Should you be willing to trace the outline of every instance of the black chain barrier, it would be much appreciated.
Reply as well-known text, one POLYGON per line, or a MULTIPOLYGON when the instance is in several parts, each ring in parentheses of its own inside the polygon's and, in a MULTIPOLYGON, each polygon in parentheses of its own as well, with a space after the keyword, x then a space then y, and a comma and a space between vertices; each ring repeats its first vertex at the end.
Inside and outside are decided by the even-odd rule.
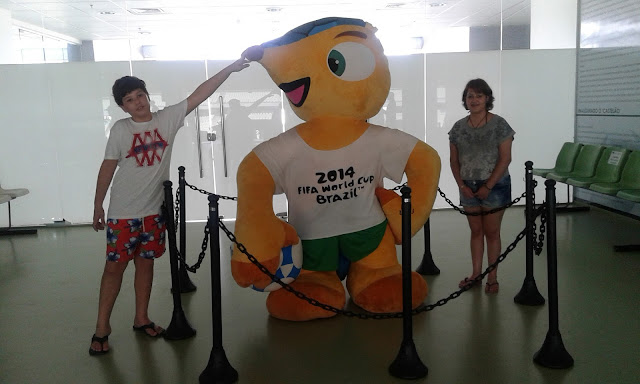
POLYGON ((180 212, 180 204, 179 206, 181 189, 180 187, 176 188, 175 209, 175 223, 174 228, 176 233, 178 233, 179 222, 180 212))
MULTIPOLYGON (((233 244, 262 272, 287 291, 293 294, 300 299, 324 310, 349 317, 353 317, 361 319, 373 319, 378 320, 404 317, 402 312, 382 313, 371 314, 349 311, 334 307, 309 297, 303 293, 296 290, 289 285, 283 282, 256 259, 224 224, 222 221, 218 221, 219 226, 233 244)), ((485 276, 497 267, 526 235, 526 227, 518 234, 514 240, 493 264, 489 265, 482 273, 458 290, 432 304, 422 304, 411 311, 412 315, 433 310, 460 296, 464 292, 472 288, 475 284, 483 280, 485 276)), ((178 252, 178 257, 188 271, 195 273, 206 256, 210 229, 205 224, 204 236, 198 260, 192 267, 188 265, 183 255, 178 252)), ((537 255, 541 253, 544 238, 545 208, 544 202, 533 217, 533 237, 536 238, 535 227, 535 220, 539 214, 542 220, 540 231, 539 241, 534 241, 534 248, 537 255)), ((490 214, 507 208, 518 202, 522 198, 526 196, 526 192, 509 204, 490 211, 475 214, 466 212, 453 205, 451 201, 445 197, 443 192, 438 188, 439 192, 444 199, 458 211, 466 215, 473 215, 490 214)), ((191 185, 185 181, 185 185, 194 190, 207 195, 215 195, 215 194, 191 185)), ((231 200, 237 200, 236 196, 232 197, 217 195, 220 199, 231 200)), ((406 185, 406 183, 392 189, 397 191, 406 185)), ((179 200, 176 197, 176 206, 179 200)))
POLYGON ((181 254, 181 252, 177 249, 175 250, 181 265, 184 265, 185 269, 190 272, 195 273, 197 272, 206 256, 206 251, 208 247, 209 237, 210 230, 207 224, 205 222, 204 233, 204 237, 201 246, 201 251, 199 254, 197 262, 193 266, 189 266, 186 261, 185 256, 181 254))
MULTIPOLYGON (((540 255, 543 249, 544 241, 545 226, 547 217, 546 218, 546 213, 545 206, 541 205, 536 209, 534 209, 533 217, 531 225, 532 227, 532 243, 534 252, 537 256, 540 255), (539 236, 535 233, 537 233, 536 219, 539 215, 541 217, 540 232, 539 236)), ((532 195, 531 200, 535 204, 535 189, 539 183, 535 180, 532 180, 532 195)))
MULTIPOLYGON (((289 285, 281 281, 265 267, 252 255, 247 251, 245 246, 237 240, 234 234, 220 221, 219 226, 236 246, 257 268, 276 282, 284 289, 312 305, 331 312, 349 317, 356 317, 360 319, 374 319, 378 320, 382 319, 399 318, 404 317, 402 312, 371 314, 359 313, 336 308, 318 301, 305 295, 305 294, 296 290, 289 285)), ((423 304, 412 310, 412 315, 432 310, 447 303, 447 302, 460 296, 461 293, 471 288, 473 284, 469 284, 458 290, 447 297, 439 300, 433 304, 423 304)), ((523 229, 517 236, 515 240, 508 246, 506 251, 499 256, 496 262, 488 266, 486 270, 471 282, 480 281, 490 272, 498 266, 516 246, 519 241, 526 236, 526 229, 523 229)))
MULTIPOLYGON (((216 193, 209 192, 203 189, 197 187, 190 184, 185 180, 185 185, 192 189, 193 190, 201 193, 207 195, 215 195, 215 194, 216 193)), ((217 196, 221 199, 224 200, 237 200, 237 197, 232 197, 220 195, 216 195, 217 196)))
POLYGON ((482 216, 492 214, 500 211, 510 207, 518 202, 526 196, 526 191, 522 193, 522 195, 511 202, 503 206, 492 209, 488 211, 478 212, 467 212, 455 205, 450 199, 449 200, 439 187, 437 190, 441 197, 453 208, 460 213, 467 216, 482 216))
POLYGON ((538 208, 534 214, 534 218, 532 224, 532 235, 533 239, 532 243, 533 245, 533 249, 536 255, 540 255, 543 249, 545 236, 545 229, 547 217, 546 212, 545 205, 543 204, 538 208), (536 235, 536 219, 538 215, 541 218, 540 231, 539 235, 536 235))

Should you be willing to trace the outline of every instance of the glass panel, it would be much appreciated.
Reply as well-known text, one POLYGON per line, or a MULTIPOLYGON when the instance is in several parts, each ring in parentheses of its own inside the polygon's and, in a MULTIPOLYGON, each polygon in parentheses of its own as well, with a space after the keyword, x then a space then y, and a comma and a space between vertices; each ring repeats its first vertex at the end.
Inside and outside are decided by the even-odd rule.
MULTIPOLYGON (((0 151, 5 161, 0 162, 0 181, 3 188, 27 188, 31 193, 12 202, 12 225, 37 224, 50 223, 63 217, 60 191, 59 170, 56 160, 57 154, 56 144, 61 137, 56 134, 56 130, 51 129, 52 112, 50 108, 50 91, 47 85, 52 74, 46 65, 33 65, 29 66, 0 66, 0 76, 3 90, 12 90, 0 92, 0 101, 3 110, 0 126, 0 151)), ((4 204, 0 216, 4 225, 8 225, 8 216, 4 204)))
MULTIPOLYGON (((51 118, 48 122, 46 129, 54 135, 52 142, 55 146, 57 167, 56 183, 60 192, 62 215, 64 219, 73 223, 92 222, 93 206, 98 169, 103 159, 107 136, 105 127, 105 105, 115 104, 111 96, 111 88, 114 80, 128 73, 128 63, 115 62, 113 63, 75 63, 71 65, 51 64, 42 66, 48 68, 48 82, 39 86, 48 86, 51 118)), ((109 194, 104 201, 105 213, 108 207, 109 194)), ((118 119, 124 117, 122 110, 117 108, 121 112, 116 115, 118 119)))
MULTIPOLYGON (((258 63, 254 63, 242 71, 231 75, 210 99, 212 122, 210 131, 216 135, 216 140, 210 144, 211 161, 215 170, 215 190, 218 195, 237 197, 236 175, 239 164, 256 145, 275 136, 284 131, 282 117, 283 112, 281 92, 258 63), (221 117, 221 102, 224 125, 221 117)), ((220 204, 220 211, 224 218, 236 218, 236 201, 222 200, 220 204)), ((208 76, 212 76, 228 65, 231 61, 210 61, 207 66, 208 76)), ((286 200, 283 195, 274 196, 274 209, 276 213, 286 212, 286 200)))
POLYGON ((4 188, 28 188, 31 193, 12 202, 12 225, 45 224, 64 219, 73 223, 91 222, 93 214, 93 199, 98 168, 102 160, 106 142, 104 101, 110 98, 111 85, 116 76, 128 69, 128 65, 117 63, 109 65, 90 63, 78 63, 74 65, 56 65, 0 66, 0 75, 3 87, 12 92, 0 92, 0 101, 5 111, 0 119, 0 151, 6 159, 15 159, 14 163, 6 160, 0 166, 1 181, 4 188))
MULTIPOLYGON (((424 54, 405 56, 393 56, 388 58, 391 77, 391 89, 386 101, 379 113, 370 120, 371 123, 397 129, 410 134, 424 141, 426 134, 425 129, 424 98, 424 54)), ((385 188, 393 188, 399 185, 385 178, 385 188)))

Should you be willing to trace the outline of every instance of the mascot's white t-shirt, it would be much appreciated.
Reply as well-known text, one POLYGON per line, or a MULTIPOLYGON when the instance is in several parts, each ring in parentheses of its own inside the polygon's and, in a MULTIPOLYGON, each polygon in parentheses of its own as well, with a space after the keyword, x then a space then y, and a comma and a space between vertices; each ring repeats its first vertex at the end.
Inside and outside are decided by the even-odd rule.
POLYGON ((320 239, 363 230, 379 224, 386 219, 375 194, 375 188, 383 185, 383 178, 388 178, 398 183, 401 181, 407 161, 418 139, 401 131, 371 124, 366 131, 355 141, 346 147, 335 150, 316 150, 307 145, 294 128, 257 146, 254 151, 269 171, 275 182, 276 194, 285 193, 289 204, 289 222, 296 230, 300 238, 304 240, 320 239))
POLYGON ((104 159, 118 160, 118 168, 111 184, 110 201, 107 217, 114 219, 140 218, 160 213, 160 208, 164 200, 163 182, 169 179, 170 173, 171 150, 177 131, 184 123, 187 105, 185 100, 178 104, 170 106, 152 114, 152 119, 147 122, 138 123, 129 118, 119 120, 112 127, 106 147, 104 159))

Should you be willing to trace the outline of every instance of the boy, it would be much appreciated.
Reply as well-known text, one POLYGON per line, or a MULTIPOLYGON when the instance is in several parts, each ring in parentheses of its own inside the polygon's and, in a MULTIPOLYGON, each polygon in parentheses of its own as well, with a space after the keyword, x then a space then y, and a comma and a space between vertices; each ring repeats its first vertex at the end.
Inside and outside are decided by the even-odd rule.
POLYGON ((130 260, 134 260, 135 270, 134 286, 136 306, 133 329, 152 337, 161 336, 165 330, 149 319, 147 312, 152 285, 154 260, 165 252, 165 224, 160 212, 164 196, 162 182, 169 179, 170 156, 175 135, 184 122, 184 118, 201 103, 213 94, 220 85, 234 72, 240 71, 248 66, 248 49, 240 58, 203 83, 183 101, 155 113, 150 111, 149 96, 144 81, 132 76, 126 76, 115 81, 112 89, 115 102, 132 117, 117 121, 112 128, 105 151, 105 157, 98 174, 94 204, 93 227, 96 232, 107 227, 107 257, 101 281, 96 329, 91 341, 89 352, 91 356, 106 354, 109 350, 108 337, 111 332, 110 316, 121 286, 123 274, 130 260), (106 221, 102 204, 113 177, 108 217, 106 221))

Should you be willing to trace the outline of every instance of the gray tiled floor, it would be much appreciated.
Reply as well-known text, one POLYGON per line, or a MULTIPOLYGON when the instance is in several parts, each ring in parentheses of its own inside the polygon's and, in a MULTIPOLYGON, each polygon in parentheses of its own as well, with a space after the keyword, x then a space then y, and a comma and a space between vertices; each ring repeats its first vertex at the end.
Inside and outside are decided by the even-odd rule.
MULTIPOLYGON (((564 344, 576 363, 571 369, 548 369, 532 363, 533 354, 541 347, 548 329, 548 305, 530 308, 512 302, 524 279, 524 241, 503 262, 499 270, 500 294, 489 296, 475 288, 445 305, 414 317, 414 339, 420 359, 430 368, 427 377, 413 382, 428 383, 640 383, 640 334, 638 280, 640 276, 640 253, 613 253, 613 244, 640 243, 640 221, 595 208, 588 212, 559 214, 557 222, 558 245, 559 325, 564 344)), ((0 384, 43 383, 195 383, 208 362, 211 343, 210 261, 207 257, 200 271, 190 277, 199 290, 181 296, 186 317, 198 333, 193 339, 172 342, 147 338, 131 331, 133 315, 132 267, 126 272, 125 281, 112 318, 111 354, 90 358, 87 352, 96 314, 98 286, 102 265, 103 233, 96 234, 88 227, 41 228, 35 236, 0 237, 0 384)), ((406 383, 389 375, 388 368, 398 351, 402 337, 402 320, 360 320, 342 317, 305 323, 284 322, 269 317, 264 306, 265 295, 238 287, 229 276, 228 241, 223 237, 223 343, 229 361, 239 374, 239 383, 406 383)), ((452 210, 434 211, 431 220, 432 254, 442 274, 426 277, 430 286, 429 303, 448 296, 470 269, 466 219, 452 210)), ((154 321, 166 326, 171 319, 173 306, 170 291, 169 258, 165 256, 157 264, 150 311, 154 321)), ((505 248, 525 226, 521 206, 507 211, 503 228, 503 243, 505 248)), ((189 223, 189 259, 193 263, 201 244, 203 223, 189 223)), ((535 259, 535 278, 541 294, 547 298, 546 259, 545 252, 535 259)), ((424 236, 420 232, 413 240, 414 267, 422 260, 424 236)))

